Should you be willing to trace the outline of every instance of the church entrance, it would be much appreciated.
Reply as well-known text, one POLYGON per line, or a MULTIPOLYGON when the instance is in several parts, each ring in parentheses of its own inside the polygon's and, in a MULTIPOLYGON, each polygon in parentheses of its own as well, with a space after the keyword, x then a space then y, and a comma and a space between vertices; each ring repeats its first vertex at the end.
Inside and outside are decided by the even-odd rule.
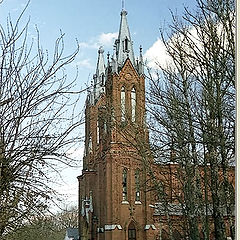
POLYGON ((129 225, 128 230, 128 240, 136 240, 136 230, 135 226, 133 222, 132 221, 129 225))

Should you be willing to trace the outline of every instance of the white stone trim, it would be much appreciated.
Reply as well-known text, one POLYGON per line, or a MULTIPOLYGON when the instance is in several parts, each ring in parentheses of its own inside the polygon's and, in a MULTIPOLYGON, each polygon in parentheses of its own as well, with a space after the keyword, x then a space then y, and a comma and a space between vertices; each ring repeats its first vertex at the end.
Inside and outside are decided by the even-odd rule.
POLYGON ((136 206, 137 205, 141 205, 143 203, 140 201, 135 201, 136 206))
POLYGON ((115 229, 116 227, 120 230, 122 230, 122 229, 121 225, 106 225, 104 226, 105 230, 106 231, 110 231, 115 229))
POLYGON ((104 232, 104 228, 100 227, 102 228, 97 228, 97 232, 99 233, 103 233, 104 232))
POLYGON ((129 204, 129 202, 125 200, 120 203, 124 204, 129 204))
POLYGON ((144 230, 149 230, 151 228, 154 230, 156 230, 156 228, 154 224, 149 224, 151 225, 148 224, 146 225, 145 226, 144 230))

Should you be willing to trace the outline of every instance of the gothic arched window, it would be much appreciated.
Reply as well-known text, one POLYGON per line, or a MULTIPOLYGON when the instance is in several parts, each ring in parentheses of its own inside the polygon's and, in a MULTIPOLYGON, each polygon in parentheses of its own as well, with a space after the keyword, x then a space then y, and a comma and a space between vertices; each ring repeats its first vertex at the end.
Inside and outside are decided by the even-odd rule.
POLYGON ((104 74, 102 74, 101 77, 101 86, 104 86, 104 74))
POLYGON ((99 125, 99 121, 97 119, 97 144, 99 144, 100 134, 99 125))
POLYGON ((128 40, 129 39, 125 38, 124 43, 125 51, 128 51, 128 40))
POLYGON ((129 225, 128 230, 128 240, 136 240, 136 230, 135 226, 133 222, 132 221, 129 225))
POLYGON ((125 89, 123 86, 121 89, 121 121, 125 121, 126 106, 126 102, 125 89))
POLYGON ((104 133, 107 133, 107 124, 106 120, 104 120, 103 127, 104 133))
POLYGON ((122 191, 123 197, 123 201, 127 201, 127 169, 125 168, 123 169, 122 180, 122 188, 123 186, 122 191))
POLYGON ((88 153, 92 153, 92 138, 90 135, 88 145, 88 153))
POLYGON ((135 172, 135 201, 140 201, 140 172, 138 168, 135 172))
POLYGON ((136 118, 136 91, 134 87, 133 87, 131 91, 131 110, 132 118, 132 122, 135 122, 136 118))

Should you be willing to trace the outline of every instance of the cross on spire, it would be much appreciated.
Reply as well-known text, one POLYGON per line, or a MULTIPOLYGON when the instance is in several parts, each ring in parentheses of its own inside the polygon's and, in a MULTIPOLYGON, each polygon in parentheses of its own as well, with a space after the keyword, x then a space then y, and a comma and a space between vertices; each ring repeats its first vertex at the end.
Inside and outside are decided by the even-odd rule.
POLYGON ((122 1, 122 10, 124 10, 125 1, 123 0, 122 1))

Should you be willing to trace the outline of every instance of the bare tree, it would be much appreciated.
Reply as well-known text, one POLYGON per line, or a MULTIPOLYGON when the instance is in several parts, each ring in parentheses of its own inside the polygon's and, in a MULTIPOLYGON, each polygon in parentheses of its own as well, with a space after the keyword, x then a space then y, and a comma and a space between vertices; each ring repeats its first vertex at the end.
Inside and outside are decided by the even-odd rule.
POLYGON ((230 176, 233 171, 231 166, 234 159, 234 120, 235 116, 234 55, 234 43, 235 21, 234 2, 230 0, 222 1, 211 1, 197 0, 197 12, 193 13, 186 9, 182 19, 173 15, 173 22, 170 28, 170 33, 167 37, 163 31, 161 36, 172 62, 168 67, 159 66, 161 70, 157 77, 150 77, 150 91, 148 96, 152 145, 155 157, 163 163, 174 162, 178 164, 178 179, 181 183, 183 196, 177 200, 184 206, 182 210, 187 222, 187 236, 191 239, 199 239, 201 234, 208 240, 210 236, 210 221, 214 222, 214 234, 216 239, 225 239, 227 234, 234 239, 234 222, 233 218, 234 198, 233 178, 230 176), (202 234, 199 228, 199 223, 202 227, 202 234), (230 225, 230 233, 226 230, 230 225))
POLYGON ((78 44, 74 53, 64 56, 64 45, 62 32, 56 42, 53 57, 49 59, 48 52, 41 49, 38 30, 37 33, 37 41, 29 41, 28 34, 29 21, 23 28, 19 27, 26 7, 14 24, 9 17, 6 26, 0 25, 0 144, 0 236, 19 227, 25 221, 31 219, 31 215, 43 213, 52 199, 53 191, 49 184, 50 178, 48 171, 57 170, 57 166, 61 163, 69 165, 74 163, 69 151, 75 143, 80 141, 80 133, 75 131, 82 122, 80 114, 76 109, 80 92, 72 92, 77 74, 73 79, 69 79, 64 71, 65 66, 71 63, 75 58, 78 52, 78 44))
POLYGON ((66 228, 77 228, 77 207, 72 207, 62 211, 58 213, 52 215, 40 216, 34 216, 31 222, 27 222, 17 230, 6 235, 4 239, 8 240, 21 239, 27 239, 31 240, 36 239, 36 235, 39 240, 55 240, 64 239, 64 235, 66 234, 66 228))

